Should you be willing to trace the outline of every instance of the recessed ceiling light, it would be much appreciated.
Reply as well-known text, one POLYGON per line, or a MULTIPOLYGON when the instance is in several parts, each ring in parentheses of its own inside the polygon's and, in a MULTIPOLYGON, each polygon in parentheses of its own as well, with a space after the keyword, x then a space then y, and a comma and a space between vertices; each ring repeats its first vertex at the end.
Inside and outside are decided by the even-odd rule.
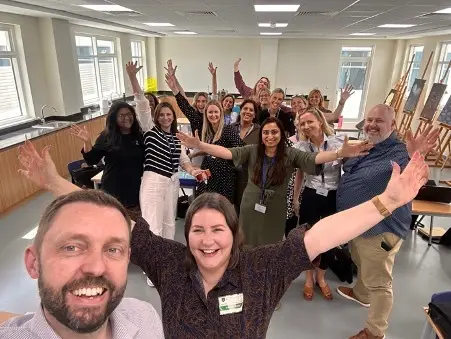
POLYGON ((299 9, 300 5, 254 5, 255 11, 258 12, 295 12, 299 9))
POLYGON ((173 27, 174 25, 170 23, 145 23, 143 24, 155 27, 173 27))
POLYGON ((176 31, 172 33, 183 35, 194 35, 198 34, 196 32, 186 31, 176 31))
POLYGON ((261 32, 260 35, 282 35, 282 32, 261 32))
POLYGON ((377 27, 384 28, 407 28, 412 27, 417 25, 411 24, 384 24, 377 27))
POLYGON ((269 28, 272 27, 279 28, 283 28, 288 26, 288 23, 274 23, 276 24, 268 23, 259 23, 258 26, 261 27, 269 28))
POLYGON ((356 36, 369 36, 377 34, 375 33, 367 33, 361 32, 363 33, 353 33, 349 35, 356 36))
POLYGON ((121 12, 119 11, 126 12, 133 12, 133 10, 127 8, 119 5, 79 5, 82 7, 93 10, 107 12, 121 12))
POLYGON ((442 10, 440 10, 433 13, 444 14, 451 14, 451 8, 447 8, 442 10))

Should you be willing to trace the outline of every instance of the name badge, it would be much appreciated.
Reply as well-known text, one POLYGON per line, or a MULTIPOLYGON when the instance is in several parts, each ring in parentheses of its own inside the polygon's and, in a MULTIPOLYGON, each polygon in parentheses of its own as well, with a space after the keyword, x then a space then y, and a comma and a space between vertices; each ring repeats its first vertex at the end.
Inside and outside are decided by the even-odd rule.
POLYGON ((328 190, 322 187, 321 187, 316 190, 316 194, 327 197, 328 195, 328 190))
POLYGON ((236 294, 232 295, 224 296, 218 298, 220 315, 224 315, 229 314, 238 313, 242 312, 243 306, 243 295, 241 292, 240 294, 236 294))
POLYGON ((255 211, 257 211, 263 214, 267 213, 266 212, 266 206, 262 205, 263 204, 256 203, 255 206, 255 211))

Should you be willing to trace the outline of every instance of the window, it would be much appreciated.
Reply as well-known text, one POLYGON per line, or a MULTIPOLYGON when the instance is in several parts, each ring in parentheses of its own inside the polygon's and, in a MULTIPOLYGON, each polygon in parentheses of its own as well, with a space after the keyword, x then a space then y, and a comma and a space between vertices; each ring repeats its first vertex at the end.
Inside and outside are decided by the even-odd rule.
POLYGON ((451 84, 451 79, 448 72, 445 78, 445 73, 447 69, 451 59, 451 42, 446 42, 441 44, 441 48, 439 61, 436 74, 435 82, 438 83, 443 80, 443 83, 447 85, 447 89, 444 94, 440 103, 440 106, 444 106, 449 98, 451 94, 450 90, 448 89, 451 84))
POLYGON ((405 96, 407 97, 409 94, 416 78, 421 78, 420 71, 421 62, 422 62, 424 46, 415 45, 411 45, 409 48, 409 52, 405 61, 404 67, 404 71, 406 73, 413 56, 414 56, 414 60, 407 78, 406 85, 407 83, 407 88, 405 96))
POLYGON ((18 55, 15 46, 13 32, 11 28, 0 27, 0 102, 2 102, 2 107, 0 111, 0 125, 4 125, 13 122, 21 120, 27 117, 25 110, 21 81, 19 74, 18 55))
POLYGON ((85 36, 76 36, 76 45, 80 77, 83 96, 83 100, 85 105, 95 104, 99 102, 101 98, 119 97, 120 86, 118 66, 118 60, 116 50, 116 46, 114 40, 108 40, 104 38, 100 38, 85 36))
POLYGON ((363 109, 366 98, 367 82, 372 54, 373 47, 343 47, 341 52, 340 65, 338 76, 338 94, 336 100, 337 106, 340 99, 340 91, 348 84, 353 85, 355 93, 347 101, 342 114, 345 120, 359 120, 363 114, 363 109))
POLYGON ((145 55, 144 48, 144 43, 141 41, 131 41, 132 60, 133 62, 137 62, 139 66, 143 66, 142 70, 137 74, 137 78, 141 88, 144 88, 146 70, 145 59, 143 56, 145 55))

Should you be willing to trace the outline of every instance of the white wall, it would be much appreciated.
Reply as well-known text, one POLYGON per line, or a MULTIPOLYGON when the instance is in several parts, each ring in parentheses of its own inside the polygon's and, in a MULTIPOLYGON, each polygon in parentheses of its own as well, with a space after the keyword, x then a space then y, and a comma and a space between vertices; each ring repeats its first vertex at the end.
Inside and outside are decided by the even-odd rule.
POLYGON ((169 90, 164 80, 164 69, 167 60, 172 58, 175 65, 178 65, 177 76, 183 88, 187 91, 207 91, 208 85, 211 91, 211 76, 208 70, 208 64, 211 60, 218 68, 217 72, 218 86, 218 90, 225 89, 233 93, 237 92, 234 82, 234 62, 240 57, 243 59, 241 63, 241 69, 243 77, 247 84, 252 87, 261 75, 259 71, 261 39, 229 38, 172 38, 156 38, 157 69, 158 87, 161 90, 169 90))

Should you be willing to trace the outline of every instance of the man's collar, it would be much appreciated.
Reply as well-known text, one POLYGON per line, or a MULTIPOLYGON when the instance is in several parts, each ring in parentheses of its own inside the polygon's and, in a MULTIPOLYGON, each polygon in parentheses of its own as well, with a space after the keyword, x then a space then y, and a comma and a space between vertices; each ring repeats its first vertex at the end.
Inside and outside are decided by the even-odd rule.
MULTIPOLYGON (((113 339, 133 339, 137 334, 139 330, 134 324, 130 322, 128 318, 116 309, 110 316, 109 320, 111 324, 113 339)), ((32 321, 31 328, 32 333, 37 334, 39 338, 46 339, 62 339, 56 333, 47 321, 44 314, 42 305, 36 313, 35 313, 32 321)))
POLYGON ((388 138, 381 142, 375 145, 375 146, 379 148, 380 147, 385 147, 390 146, 395 142, 397 141, 397 134, 396 132, 392 132, 392 133, 388 138))

